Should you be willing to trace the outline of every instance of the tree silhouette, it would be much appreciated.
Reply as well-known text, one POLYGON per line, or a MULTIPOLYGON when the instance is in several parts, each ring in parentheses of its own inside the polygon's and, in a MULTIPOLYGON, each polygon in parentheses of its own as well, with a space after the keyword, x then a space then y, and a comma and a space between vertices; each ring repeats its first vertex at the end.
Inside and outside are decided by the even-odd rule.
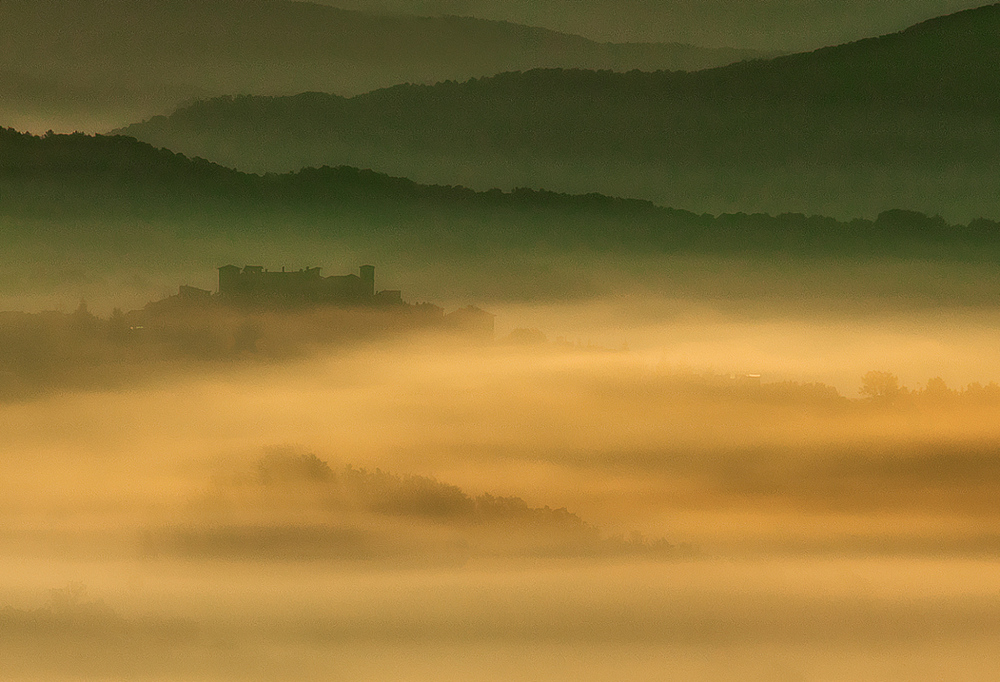
POLYGON ((859 393, 863 396, 878 402, 890 402, 906 389, 900 386, 898 377, 890 372, 873 370, 866 373, 862 378, 862 385, 859 393))

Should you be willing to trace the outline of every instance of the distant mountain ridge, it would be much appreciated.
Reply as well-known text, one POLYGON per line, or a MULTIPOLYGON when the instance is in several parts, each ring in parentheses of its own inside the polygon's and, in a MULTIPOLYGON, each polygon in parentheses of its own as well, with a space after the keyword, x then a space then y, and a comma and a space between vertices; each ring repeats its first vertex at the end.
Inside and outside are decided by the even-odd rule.
POLYGON ((506 20, 604 40, 669 42, 678 40, 698 44, 755 47, 772 50, 802 51, 892 32, 930 18, 976 7, 983 0, 916 0, 828 0, 824 2, 791 2, 787 0, 755 0, 751 2, 733 2, 729 0, 686 0, 682 2, 651 2, 647 0, 617 0, 610 12, 607 0, 508 0, 502 3, 489 0, 312 0, 344 8, 422 14, 458 13, 468 16, 506 20))
POLYGON ((933 19, 895 34, 820 50, 687 73, 536 70, 431 86, 397 86, 349 98, 309 93, 285 98, 242 97, 208 100, 121 130, 127 135, 248 170, 281 171, 321 164, 363 165, 426 182, 488 187, 536 186, 576 193, 594 191, 710 211, 803 211, 845 216, 874 213, 900 206, 966 219, 984 214, 1000 216, 1000 187, 992 170, 1000 160, 1000 49, 1000 7, 1000 3, 933 19))
POLYGON ((352 94, 404 82, 430 83, 539 67, 565 67, 611 69, 701 69, 761 55, 755 51, 700 48, 681 44, 602 44, 577 36, 504 22, 455 17, 381 16, 308 3, 279 0, 0 0, 0 101, 8 122, 25 110, 67 112, 103 112, 104 116, 131 114, 117 125, 170 108, 187 99, 225 94, 288 94, 311 90, 352 94))

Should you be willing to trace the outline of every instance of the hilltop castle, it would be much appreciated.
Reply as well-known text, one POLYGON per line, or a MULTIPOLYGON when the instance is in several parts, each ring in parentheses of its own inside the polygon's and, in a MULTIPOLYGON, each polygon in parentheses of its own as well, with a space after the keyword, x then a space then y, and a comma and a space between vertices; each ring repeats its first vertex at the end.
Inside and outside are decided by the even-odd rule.
POLYGON ((356 306, 373 305, 402 305, 401 291, 397 290, 375 291, 375 268, 371 265, 362 265, 359 269, 359 275, 321 276, 319 267, 307 268, 294 271, 270 271, 260 266, 247 265, 241 269, 233 264, 218 268, 219 297, 232 302, 277 305, 297 305, 326 304, 356 306))
POLYGON ((471 305, 445 313, 445 309, 431 303, 405 303, 399 290, 375 290, 375 266, 362 265, 358 274, 322 277, 318 266, 294 271, 270 271, 261 266, 249 265, 242 267, 226 265, 218 268, 218 293, 182 284, 176 295, 146 305, 142 310, 131 313, 133 327, 178 328, 190 323, 207 311, 222 320, 228 315, 244 316, 265 313, 292 313, 321 310, 342 309, 344 313, 356 315, 370 313, 372 328, 387 324, 390 318, 397 328, 436 328, 487 341, 494 339, 494 315, 471 305))

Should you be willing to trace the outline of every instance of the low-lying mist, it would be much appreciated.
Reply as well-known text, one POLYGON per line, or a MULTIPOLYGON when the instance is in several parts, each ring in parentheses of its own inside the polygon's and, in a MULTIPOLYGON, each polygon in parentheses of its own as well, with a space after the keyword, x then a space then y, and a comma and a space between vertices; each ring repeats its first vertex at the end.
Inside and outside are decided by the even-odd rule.
MULTIPOLYGON (((226 467, 252 468, 268 447, 284 447, 322 463, 334 481, 345 466, 437 481, 469 519, 482 495, 520 498, 526 508, 563 508, 609 533, 639 532, 674 543, 759 549, 764 544, 835 546, 841 540, 866 549, 915 547, 938 551, 990 549, 996 541, 994 500, 1000 480, 998 464, 1000 389, 992 382, 953 386, 936 376, 908 389, 889 371, 859 372, 853 393, 819 382, 776 381, 754 373, 716 373, 673 366, 642 353, 541 340, 535 334, 514 333, 508 342, 485 345, 436 335, 341 347, 336 352, 279 361, 175 365, 157 379, 125 377, 115 388, 58 393, 3 405, 7 462, 2 507, 19 523, 73 529, 77 514, 93 532, 177 519, 226 467), (514 343, 528 335, 535 343, 514 343)), ((251 487, 242 491, 247 509, 264 508, 251 487)), ((308 516, 316 511, 307 505, 293 512, 308 516)), ((330 497, 320 508, 344 506, 330 497)))
MULTIPOLYGON (((854 679, 990 679, 989 655, 998 642, 996 571, 1000 532, 995 501, 1000 490, 1000 368, 994 364, 995 310, 971 284, 952 281, 955 305, 941 306, 932 284, 946 264, 928 267, 894 298, 870 292, 853 310, 847 302, 874 272, 862 266, 816 267, 821 287, 755 264, 728 268, 719 260, 699 279, 689 276, 708 261, 673 259, 671 271, 606 281, 604 291, 583 296, 490 297, 472 299, 497 315, 495 342, 411 327, 317 337, 315 325, 334 319, 291 311, 260 318, 256 343, 237 347, 218 335, 217 346, 157 345, 152 358, 102 335, 114 317, 96 301, 91 310, 61 313, 49 344, 21 343, 22 355, 49 379, 45 389, 8 394, 0 405, 0 656, 9 679, 483 679, 662 679, 665 670, 691 680, 854 679), (772 297, 734 294, 739 281, 772 297)), ((432 278, 401 268, 398 280, 433 292, 432 278)), ((33 376, 8 353, 4 365, 33 376)), ((919 273, 920 264, 896 264, 898 272, 919 273)))

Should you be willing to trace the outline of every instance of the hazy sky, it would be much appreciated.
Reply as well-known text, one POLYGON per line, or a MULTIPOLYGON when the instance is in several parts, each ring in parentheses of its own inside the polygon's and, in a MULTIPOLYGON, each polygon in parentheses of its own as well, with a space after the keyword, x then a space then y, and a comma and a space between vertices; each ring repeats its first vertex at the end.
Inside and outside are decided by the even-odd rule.
POLYGON ((580 34, 594 39, 617 41, 676 41, 704 45, 796 50, 813 48, 895 31, 925 19, 990 3, 977 0, 884 0, 878 3, 862 0, 528 0, 316 0, 321 3, 345 8, 430 15, 451 14, 512 21, 580 34))

